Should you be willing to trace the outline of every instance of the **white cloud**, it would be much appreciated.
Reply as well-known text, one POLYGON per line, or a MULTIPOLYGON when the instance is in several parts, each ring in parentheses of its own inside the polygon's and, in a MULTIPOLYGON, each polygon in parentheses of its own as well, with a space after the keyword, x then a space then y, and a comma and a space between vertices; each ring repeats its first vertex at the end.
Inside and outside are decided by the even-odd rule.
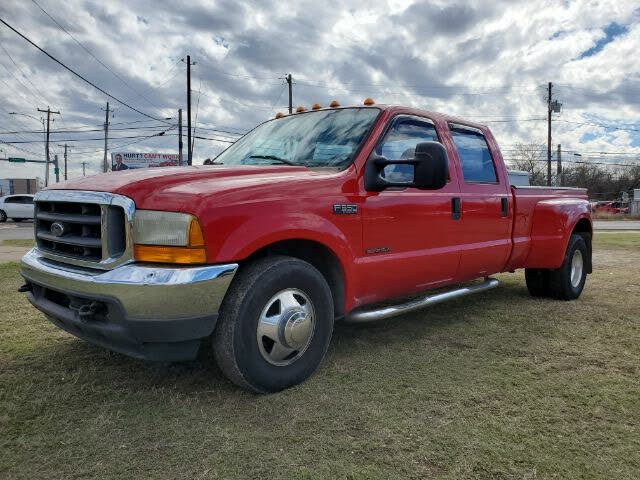
MULTIPOLYGON (((46 10, 130 86, 126 85, 95 61, 32 2, 5 0, 0 6, 0 16, 77 71, 135 107, 157 117, 176 116, 178 107, 186 110, 185 64, 179 61, 189 53, 194 61, 192 86, 194 110, 201 84, 198 125, 246 129, 286 108, 286 92, 282 78, 287 71, 294 74, 294 104, 326 103, 337 97, 343 104, 359 102, 369 95, 381 103, 399 103, 466 116, 476 121, 502 119, 502 123, 490 123, 500 143, 508 146, 519 141, 546 141, 546 123, 527 119, 546 117, 544 94, 547 81, 553 81, 564 111, 554 125, 554 141, 575 150, 640 150, 640 133, 576 124, 584 121, 640 129, 640 82, 635 61, 640 45, 640 9, 631 1, 414 2, 397 0, 373 3, 361 1, 238 2, 234 0, 178 2, 139 0, 101 2, 36 0, 46 10), (580 56, 607 37, 604 29, 613 22, 627 29, 592 56, 580 56)), ((7 115, 11 110, 37 116, 36 108, 50 106, 64 113, 53 125, 57 129, 85 126, 101 128, 106 97, 79 81, 7 29, 0 26, 0 42, 24 72, 24 76, 0 50, 0 129, 6 131, 40 129, 37 120, 7 115)), ((98 171, 102 162, 101 141, 73 143, 71 176, 81 175, 80 161, 88 161, 88 171, 98 171)), ((166 135, 129 146, 131 150, 176 151, 178 137, 166 135)), ((1 164, 0 177, 38 175, 42 167, 1 164)), ((225 145, 198 139, 194 158, 198 161, 217 152, 225 145)), ((144 118, 111 100, 115 113, 112 123, 139 121, 144 118)), ((41 143, 21 145, 29 154, 6 145, 1 147, 10 154, 37 155, 43 150, 41 143)), ((41 134, 1 135, 16 140, 41 140, 41 134)), ((61 153, 58 142, 78 135, 55 134, 53 151, 61 153)), ((146 130, 113 132, 114 136, 136 135, 146 130)), ((83 136, 97 139, 100 131, 83 136)), ((112 145, 124 144, 126 140, 113 140, 112 145)))

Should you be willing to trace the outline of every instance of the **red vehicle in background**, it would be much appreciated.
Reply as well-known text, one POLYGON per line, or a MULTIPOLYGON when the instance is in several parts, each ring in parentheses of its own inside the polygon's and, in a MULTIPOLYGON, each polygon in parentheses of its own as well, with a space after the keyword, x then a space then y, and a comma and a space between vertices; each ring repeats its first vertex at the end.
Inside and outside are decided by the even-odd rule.
POLYGON ((629 209, 628 205, 618 201, 600 201, 602 202, 597 202, 592 206, 592 210, 594 213, 617 214, 629 214, 629 209))
POLYGON ((203 340, 212 341, 215 357, 222 371, 239 386, 257 392, 274 392, 302 382, 316 370, 327 351, 336 319, 358 322, 379 320, 449 299, 494 288, 499 283, 489 275, 524 268, 527 287, 533 296, 569 300, 579 298, 591 267, 592 222, 585 189, 511 186, 499 147, 488 127, 452 116, 399 106, 377 106, 368 101, 365 106, 318 109, 284 116, 262 123, 219 155, 211 166, 132 170, 64 182, 37 194, 35 221, 37 246, 23 258, 21 268, 29 300, 56 325, 90 342, 143 359, 169 361, 194 359, 203 340), (415 297, 415 293, 445 287, 447 291, 415 297))

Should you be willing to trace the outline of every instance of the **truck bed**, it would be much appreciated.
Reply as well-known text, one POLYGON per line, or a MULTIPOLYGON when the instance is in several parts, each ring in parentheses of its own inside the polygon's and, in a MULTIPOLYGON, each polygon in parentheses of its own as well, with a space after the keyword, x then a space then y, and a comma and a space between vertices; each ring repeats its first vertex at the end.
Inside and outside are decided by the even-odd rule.
POLYGON ((514 203, 514 217, 512 234, 513 244, 513 249, 507 266, 507 270, 525 267, 551 268, 552 265, 559 264, 558 252, 563 253, 565 249, 559 246, 564 245, 571 232, 566 222, 570 218, 575 218, 576 212, 589 211, 589 205, 587 201, 587 190, 583 188, 534 186, 511 186, 514 203))

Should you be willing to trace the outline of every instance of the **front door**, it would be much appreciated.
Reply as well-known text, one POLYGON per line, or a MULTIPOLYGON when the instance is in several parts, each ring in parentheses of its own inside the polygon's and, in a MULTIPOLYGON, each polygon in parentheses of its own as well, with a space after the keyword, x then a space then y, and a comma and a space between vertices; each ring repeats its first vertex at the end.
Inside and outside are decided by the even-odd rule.
MULTIPOLYGON (((357 303, 366 303, 435 287, 452 281, 456 275, 460 254, 456 247, 459 222, 451 216, 452 199, 460 194, 455 171, 450 171, 450 180, 446 186, 437 191, 393 187, 380 192, 366 192, 362 208, 363 228, 363 251, 360 260, 361 283, 366 284, 367 297, 357 299, 357 303)), ((426 118, 404 115, 395 118, 375 149, 376 154, 391 160, 414 158, 416 144, 428 141, 440 141, 434 124, 426 118)), ((381 174, 395 182, 411 182, 413 178, 413 165, 388 165, 381 174)))

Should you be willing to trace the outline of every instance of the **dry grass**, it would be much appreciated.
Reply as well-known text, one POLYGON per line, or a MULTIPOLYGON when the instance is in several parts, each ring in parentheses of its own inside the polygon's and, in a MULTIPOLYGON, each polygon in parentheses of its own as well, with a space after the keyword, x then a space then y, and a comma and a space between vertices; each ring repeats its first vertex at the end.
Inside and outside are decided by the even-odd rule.
POLYGON ((362 327, 338 326, 326 361, 310 382, 276 395, 258 397, 239 390, 225 380, 204 353, 199 362, 177 365, 151 365, 95 348, 54 328, 15 291, 21 285, 16 264, 0 265, 0 285, 4 294, 0 307, 0 478, 64 478, 350 478, 637 478, 640 467, 640 268, 640 235, 597 236, 595 270, 578 302, 562 302, 530 298, 521 273, 500 276, 502 288, 373 326, 362 327))
POLYGON ((36 244, 35 243, 33 239, 4 239, 6 240, 2 240, 1 246, 27 247, 29 248, 34 246, 36 244))

